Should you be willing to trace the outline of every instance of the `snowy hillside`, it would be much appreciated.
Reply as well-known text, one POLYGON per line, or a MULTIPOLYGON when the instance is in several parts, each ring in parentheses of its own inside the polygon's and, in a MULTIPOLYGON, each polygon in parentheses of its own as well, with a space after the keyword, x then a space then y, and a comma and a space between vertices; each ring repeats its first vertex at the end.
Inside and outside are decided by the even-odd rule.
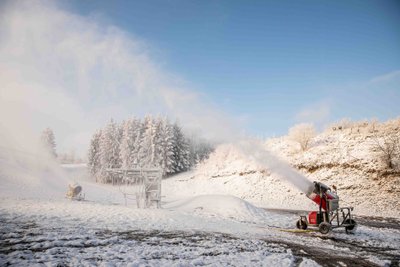
POLYGON ((366 132, 359 133, 346 129, 341 131, 326 132, 314 138, 311 148, 303 153, 297 153, 292 151, 293 143, 284 138, 275 139, 267 141, 267 146, 291 163, 295 167, 300 170, 313 180, 321 181, 329 185, 336 185, 342 200, 347 204, 355 206, 357 213, 384 216, 400 217, 400 172, 397 170, 392 170, 387 168, 381 158, 381 154, 376 147, 373 135, 366 132))
MULTIPOLYGON (((312 181, 320 181, 330 186, 337 185, 342 206, 354 206, 356 214, 396 217, 400 217, 400 177, 399 172, 387 169, 380 159, 380 152, 376 148, 372 135, 368 130, 360 131, 349 129, 334 131, 327 131, 313 138, 310 149, 304 152, 300 151, 298 144, 286 137, 271 139, 265 143, 265 147, 289 163, 312 181)), ((181 175, 165 181, 166 190, 171 190, 175 192, 166 192, 166 195, 177 194, 183 195, 214 194, 231 194, 263 207, 282 209, 309 209, 315 207, 303 194, 288 182, 270 171, 257 165, 244 156, 232 145, 222 145, 217 148, 214 153, 193 172, 181 175)))
POLYGON ((34 172, 19 165, 2 164, 0 195, 0 265, 23 266, 42 264, 76 266, 108 265, 157 266, 202 266, 206 265, 227 266, 326 266, 327 259, 334 266, 344 265, 349 266, 384 266, 398 263, 400 231, 397 220, 380 220, 356 217, 360 224, 356 235, 347 235, 343 229, 336 229, 326 237, 315 231, 300 233, 294 231, 294 222, 299 218, 296 212, 266 210, 253 204, 257 202, 266 206, 280 208, 291 207, 300 208, 295 202, 304 203, 303 209, 311 204, 295 188, 242 158, 232 145, 221 146, 196 172, 186 173, 162 181, 162 209, 137 209, 135 200, 125 200, 118 186, 99 184, 89 179, 86 167, 82 165, 69 165, 48 167, 34 172), (82 185, 86 201, 70 201, 64 198, 68 183, 75 181, 82 185))

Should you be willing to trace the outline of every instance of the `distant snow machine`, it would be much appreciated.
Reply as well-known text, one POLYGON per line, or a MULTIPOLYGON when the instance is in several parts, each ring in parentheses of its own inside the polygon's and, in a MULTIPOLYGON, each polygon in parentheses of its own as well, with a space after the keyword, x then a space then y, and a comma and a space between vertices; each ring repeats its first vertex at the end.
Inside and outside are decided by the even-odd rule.
POLYGON ((314 187, 307 195, 307 197, 319 205, 319 210, 309 212, 307 221, 307 216, 300 216, 300 218, 296 224, 297 228, 304 230, 308 227, 317 227, 322 234, 327 234, 332 229, 342 227, 346 228, 346 233, 355 233, 358 224, 352 219, 351 212, 354 207, 347 207, 339 208, 339 198, 335 192, 332 192, 330 188, 324 184, 319 182, 314 182, 314 187))
POLYGON ((82 192, 82 188, 79 184, 75 183, 71 185, 70 183, 68 186, 68 190, 66 194, 66 198, 70 199, 71 200, 75 200, 79 201, 84 200, 85 197, 84 194, 80 193, 82 192))

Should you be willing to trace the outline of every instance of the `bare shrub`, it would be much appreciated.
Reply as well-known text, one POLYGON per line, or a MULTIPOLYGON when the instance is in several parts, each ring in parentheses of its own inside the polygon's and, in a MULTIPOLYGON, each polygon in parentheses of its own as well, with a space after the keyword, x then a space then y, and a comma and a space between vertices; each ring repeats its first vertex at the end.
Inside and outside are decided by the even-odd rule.
POLYGON ((398 169, 400 161, 400 133, 393 131, 389 132, 380 137, 375 133, 373 137, 374 143, 374 148, 380 151, 381 156, 387 168, 392 169, 398 169))
POLYGON ((352 128, 354 124, 351 120, 347 118, 344 118, 339 121, 337 121, 333 123, 328 126, 328 129, 332 129, 333 131, 340 130, 338 131, 344 130, 350 128, 352 128))
POLYGON ((289 131, 288 135, 290 139, 300 144, 302 150, 304 151, 308 149, 312 138, 315 137, 316 133, 314 126, 311 124, 304 123, 296 125, 289 129, 289 131))
POLYGON ((378 132, 379 124, 378 120, 375 118, 371 119, 371 120, 369 124, 369 129, 367 130, 371 133, 375 133, 378 132))

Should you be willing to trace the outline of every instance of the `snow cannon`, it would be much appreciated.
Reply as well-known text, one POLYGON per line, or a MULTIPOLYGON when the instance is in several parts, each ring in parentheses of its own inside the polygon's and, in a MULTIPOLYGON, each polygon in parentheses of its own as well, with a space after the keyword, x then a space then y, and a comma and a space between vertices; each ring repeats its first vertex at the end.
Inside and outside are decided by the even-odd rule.
POLYGON ((79 184, 75 183, 71 185, 70 183, 68 186, 68 190, 66 194, 66 198, 70 199, 71 200, 77 200, 79 201, 84 199, 84 195, 82 195, 82 188, 79 184))
POLYGON ((327 234, 331 229, 343 227, 348 234, 356 232, 357 224, 353 219, 351 213, 353 211, 353 207, 339 207, 339 198, 336 191, 336 187, 332 186, 335 191, 333 191, 325 184, 318 182, 314 182, 312 187, 309 190, 306 196, 319 206, 318 211, 313 211, 309 212, 308 216, 301 216, 296 225, 298 229, 305 230, 309 227, 318 228, 322 234, 327 234))

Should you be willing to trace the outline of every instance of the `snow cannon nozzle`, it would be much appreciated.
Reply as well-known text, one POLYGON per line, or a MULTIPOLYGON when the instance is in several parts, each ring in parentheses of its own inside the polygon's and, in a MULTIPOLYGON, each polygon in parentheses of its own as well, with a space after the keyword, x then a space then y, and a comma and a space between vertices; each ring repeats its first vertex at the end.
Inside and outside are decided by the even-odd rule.
POLYGON ((322 193, 326 193, 327 191, 331 191, 330 187, 329 187, 326 185, 320 182, 315 181, 313 182, 314 184, 314 193, 320 194, 322 191, 322 193))
POLYGON ((331 189, 331 188, 324 184, 320 182, 314 181, 313 184, 314 185, 312 188, 310 187, 309 191, 306 196, 314 202, 319 205, 321 209, 326 210, 330 209, 329 208, 327 202, 334 200, 336 200, 337 203, 339 199, 339 198, 331 189))

